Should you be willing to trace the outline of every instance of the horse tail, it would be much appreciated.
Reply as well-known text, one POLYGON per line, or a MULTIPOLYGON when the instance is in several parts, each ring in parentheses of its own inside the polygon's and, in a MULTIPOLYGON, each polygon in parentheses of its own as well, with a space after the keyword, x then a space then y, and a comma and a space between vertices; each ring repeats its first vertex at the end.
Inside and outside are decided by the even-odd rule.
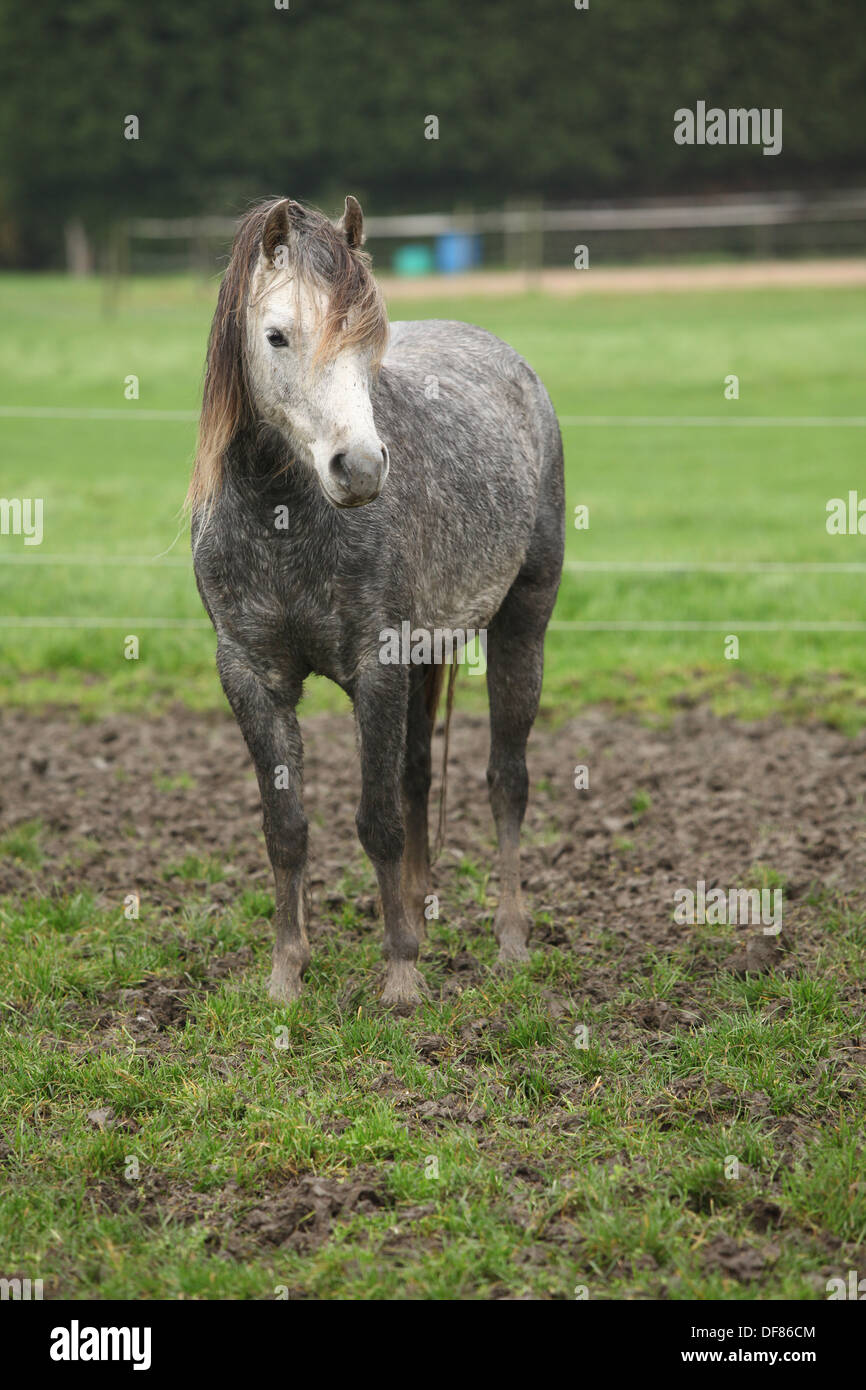
MULTIPOLYGON (((433 862, 438 861, 444 842, 447 790, 447 769, 451 719, 453 708, 455 686, 458 666, 453 660, 450 666, 447 691, 441 780, 437 831, 433 862)), ((435 720, 444 682, 444 665, 438 664, 431 667, 425 681, 425 703, 428 716, 432 725, 435 720)))

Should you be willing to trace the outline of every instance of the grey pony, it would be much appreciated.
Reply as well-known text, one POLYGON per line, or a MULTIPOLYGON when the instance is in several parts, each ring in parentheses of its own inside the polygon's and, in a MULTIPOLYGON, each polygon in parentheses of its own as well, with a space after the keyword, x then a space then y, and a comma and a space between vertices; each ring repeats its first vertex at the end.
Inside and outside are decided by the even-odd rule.
POLYGON ((564 540, 563 454, 557 418, 540 378, 514 350, 478 326, 436 320, 389 324, 363 249, 363 215, 352 197, 338 223, 285 197, 258 204, 242 221, 222 286, 209 342, 199 451, 190 491, 194 569, 201 598, 216 631, 218 674, 253 758, 261 792, 264 832, 275 879, 275 941, 269 993, 278 1002, 297 999, 310 958, 304 888, 309 826, 303 808, 302 741, 296 711, 306 676, 315 672, 337 683, 353 701, 363 779, 356 821, 360 842, 375 868, 384 912, 385 1004, 411 1006, 424 986, 416 968, 431 881, 428 822, 432 735, 442 667, 382 663, 382 635, 385 630, 486 629, 490 740, 487 782, 498 837, 500 893, 493 927, 503 962, 527 959, 530 921, 520 893, 519 838, 529 792, 525 750, 540 698, 544 638, 560 579, 564 540))

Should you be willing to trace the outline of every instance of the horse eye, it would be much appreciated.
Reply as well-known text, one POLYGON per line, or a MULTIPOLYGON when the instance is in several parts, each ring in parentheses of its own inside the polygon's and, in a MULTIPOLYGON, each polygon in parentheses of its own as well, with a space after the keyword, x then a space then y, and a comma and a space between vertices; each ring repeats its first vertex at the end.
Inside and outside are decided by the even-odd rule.
POLYGON ((279 330, 273 329, 267 331, 266 336, 268 341, 273 347, 277 348, 288 347, 287 340, 279 330))

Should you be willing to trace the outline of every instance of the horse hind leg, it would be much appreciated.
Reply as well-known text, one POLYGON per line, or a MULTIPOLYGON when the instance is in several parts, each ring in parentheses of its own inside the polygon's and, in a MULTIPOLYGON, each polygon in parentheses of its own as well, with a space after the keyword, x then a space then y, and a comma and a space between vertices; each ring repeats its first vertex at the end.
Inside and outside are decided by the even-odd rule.
POLYGON ((520 871, 520 833, 528 798, 528 777, 525 757, 527 741, 537 712, 542 682, 544 633, 552 602, 532 585, 522 586, 517 579, 487 632, 487 672, 491 737, 487 781, 499 848, 500 895, 492 929, 499 944, 499 962, 527 961, 531 921, 522 898, 520 871))

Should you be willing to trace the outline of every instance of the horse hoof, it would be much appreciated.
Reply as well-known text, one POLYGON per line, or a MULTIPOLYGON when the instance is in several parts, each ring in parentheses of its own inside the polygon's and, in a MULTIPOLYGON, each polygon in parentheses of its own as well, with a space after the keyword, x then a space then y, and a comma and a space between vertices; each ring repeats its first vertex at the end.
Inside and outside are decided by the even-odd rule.
POLYGON ((410 1010, 421 1004, 426 991, 423 978, 411 962, 392 962, 388 966, 381 996, 381 1002, 383 1006, 392 1008, 410 1010))
POLYGON ((278 1003, 288 1004, 296 1001, 302 996, 302 981, 299 973, 272 973, 268 983, 268 994, 271 999, 278 1003))
POLYGON ((524 963, 530 960, 530 954, 527 946, 523 940, 506 938, 501 941, 498 957, 498 964, 505 965, 510 965, 524 963))

